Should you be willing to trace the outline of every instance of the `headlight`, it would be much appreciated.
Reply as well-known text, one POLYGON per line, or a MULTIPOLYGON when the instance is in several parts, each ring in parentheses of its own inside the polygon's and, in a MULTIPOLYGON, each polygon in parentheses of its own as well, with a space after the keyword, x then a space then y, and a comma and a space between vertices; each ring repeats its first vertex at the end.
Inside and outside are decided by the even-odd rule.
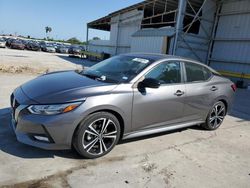
POLYGON ((81 102, 74 102, 76 103, 71 103, 55 105, 32 105, 28 107, 29 112, 33 114, 48 115, 53 115, 65 113, 72 111, 78 107, 83 103, 81 102))

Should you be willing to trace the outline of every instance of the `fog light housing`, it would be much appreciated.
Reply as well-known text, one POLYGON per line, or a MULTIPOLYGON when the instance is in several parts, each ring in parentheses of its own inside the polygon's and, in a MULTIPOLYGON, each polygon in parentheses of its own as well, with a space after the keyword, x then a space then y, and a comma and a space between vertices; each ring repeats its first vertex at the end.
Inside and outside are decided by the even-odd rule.
POLYGON ((49 138, 44 136, 33 136, 36 140, 44 142, 50 142, 49 138))

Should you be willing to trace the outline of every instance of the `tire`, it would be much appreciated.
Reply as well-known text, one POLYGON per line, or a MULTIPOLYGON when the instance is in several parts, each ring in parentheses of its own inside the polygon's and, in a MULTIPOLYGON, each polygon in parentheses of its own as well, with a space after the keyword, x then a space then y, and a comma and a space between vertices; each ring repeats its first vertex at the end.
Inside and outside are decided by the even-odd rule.
POLYGON ((221 101, 219 101, 215 103, 209 113, 204 124, 202 124, 202 127, 207 130, 215 130, 219 128, 223 122, 224 118, 226 114, 226 108, 225 104, 221 101))
POLYGON ((79 154, 85 158, 92 159, 101 157, 109 153, 114 147, 120 139, 120 134, 121 130, 120 128, 120 124, 117 118, 113 114, 106 112, 100 112, 89 115, 86 119, 85 118, 79 126, 74 135, 73 141, 73 145, 76 150, 79 154))

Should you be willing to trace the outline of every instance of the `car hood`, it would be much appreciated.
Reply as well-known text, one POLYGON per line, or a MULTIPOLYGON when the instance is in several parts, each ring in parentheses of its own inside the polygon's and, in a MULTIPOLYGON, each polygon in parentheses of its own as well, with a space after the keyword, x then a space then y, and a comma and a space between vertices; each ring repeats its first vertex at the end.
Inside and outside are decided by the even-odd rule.
POLYGON ((74 71, 66 71, 62 72, 58 72, 46 74, 36 78, 28 82, 21 86, 21 88, 24 94, 33 101, 35 101, 40 104, 53 104, 71 102, 83 100, 88 97, 98 95, 105 94, 113 90, 117 85, 106 83, 91 79, 82 75, 81 75, 74 71))

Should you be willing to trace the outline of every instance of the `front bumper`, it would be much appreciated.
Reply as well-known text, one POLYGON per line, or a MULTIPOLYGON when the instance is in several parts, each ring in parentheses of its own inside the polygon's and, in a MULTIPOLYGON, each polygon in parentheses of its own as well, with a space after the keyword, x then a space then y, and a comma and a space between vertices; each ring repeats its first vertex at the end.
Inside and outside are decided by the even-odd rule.
POLYGON ((19 105, 18 101, 13 94, 13 98, 11 101, 15 100, 14 106, 12 101, 12 116, 11 125, 16 135, 18 141, 25 144, 44 149, 49 150, 58 150, 71 149, 72 142, 72 138, 74 133, 74 131, 79 123, 79 117, 76 111, 59 115, 47 116, 38 115, 32 114, 27 110, 28 105, 19 105), (43 140, 36 138, 46 138, 43 140))

